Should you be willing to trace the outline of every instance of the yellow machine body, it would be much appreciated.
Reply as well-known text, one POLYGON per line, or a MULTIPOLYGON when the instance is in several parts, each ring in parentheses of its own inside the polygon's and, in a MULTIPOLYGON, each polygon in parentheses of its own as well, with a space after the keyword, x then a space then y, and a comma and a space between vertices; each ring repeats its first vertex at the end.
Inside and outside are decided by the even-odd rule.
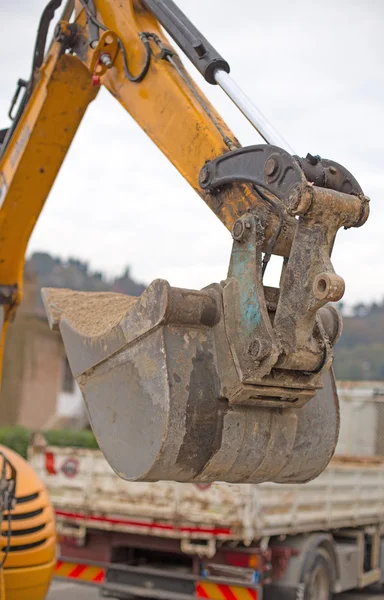
MULTIPOLYGON (((16 470, 16 501, 10 515, 11 534, 9 539, 10 545, 2 571, 2 575, 6 600, 43 600, 47 593, 53 575, 56 562, 56 536, 54 512, 45 487, 30 465, 16 453, 6 447, 0 446, 0 450, 7 458, 16 470)), ((8 513, 4 512, 1 528, 1 547, 0 558, 2 558, 8 542, 8 513)))

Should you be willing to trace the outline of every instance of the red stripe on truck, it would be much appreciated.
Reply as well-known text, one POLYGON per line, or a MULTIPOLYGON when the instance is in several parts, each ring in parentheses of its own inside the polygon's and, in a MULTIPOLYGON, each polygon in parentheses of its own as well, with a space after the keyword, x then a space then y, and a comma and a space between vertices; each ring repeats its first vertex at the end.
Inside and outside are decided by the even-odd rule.
POLYGON ((95 582, 99 582, 100 583, 104 582, 105 578, 105 572, 102 570, 101 569, 95 577, 93 577, 93 581, 95 582))
POLYGON ((56 475, 57 473, 55 467, 55 458, 53 453, 51 452, 46 452, 45 457, 45 468, 48 475, 56 475))
POLYGON ((76 565, 73 570, 72 570, 68 573, 67 577, 72 578, 79 578, 87 568, 87 567, 88 566, 79 564, 80 565, 76 565))
POLYGON ((209 596, 207 592, 206 592, 201 584, 198 584, 196 588, 196 597, 201 598, 208 598, 209 600, 209 596))
POLYGON ((217 588, 218 588, 225 599, 226 600, 238 600, 238 598, 232 591, 229 585, 217 584, 217 588))
POLYGON ((135 527, 141 527, 151 529, 174 531, 177 531, 187 533, 202 533, 214 535, 231 535, 231 529, 227 528, 209 528, 176 526, 169 524, 163 524, 130 520, 110 518, 101 516, 87 515, 79 513, 75 513, 58 510, 56 510, 56 516, 77 520, 85 520, 93 522, 102 522, 114 525, 119 525, 135 527))

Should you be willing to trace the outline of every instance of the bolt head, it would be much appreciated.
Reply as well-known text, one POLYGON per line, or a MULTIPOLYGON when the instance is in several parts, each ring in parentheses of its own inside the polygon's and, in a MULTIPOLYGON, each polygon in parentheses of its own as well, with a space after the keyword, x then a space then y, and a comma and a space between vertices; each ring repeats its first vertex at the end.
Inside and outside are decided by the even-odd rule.
POLYGON ((207 166, 205 166, 201 169, 199 177, 199 181, 201 185, 205 185, 209 182, 210 178, 210 172, 207 166))
POLYGON ((243 237, 244 233, 244 225, 243 221, 239 220, 237 220, 234 224, 232 228, 232 236, 234 240, 241 241, 243 237))
POLYGON ((104 64, 105 67, 109 69, 113 66, 113 63, 110 54, 106 53, 102 53, 99 59, 102 64, 104 64))
POLYGON ((271 157, 267 160, 265 167, 265 174, 269 177, 270 177, 276 174, 279 165, 277 160, 275 158, 271 157))
POLYGON ((262 340, 256 339, 250 343, 248 350, 249 355, 253 357, 255 360, 260 361, 266 357, 270 351, 268 344, 262 340))

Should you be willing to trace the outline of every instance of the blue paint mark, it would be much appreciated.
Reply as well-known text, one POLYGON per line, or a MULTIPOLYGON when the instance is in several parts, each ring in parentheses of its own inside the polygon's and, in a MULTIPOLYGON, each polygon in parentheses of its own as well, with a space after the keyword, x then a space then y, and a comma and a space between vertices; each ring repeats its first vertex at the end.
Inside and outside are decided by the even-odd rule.
POLYGON ((238 278, 239 279, 240 278, 246 274, 246 269, 248 261, 248 257, 246 256, 241 256, 237 255, 236 257, 236 261, 233 265, 232 273, 234 277, 238 278))
POLYGON ((250 269, 253 267, 250 265, 248 249, 247 252, 236 252, 234 257, 235 259, 232 263, 232 271, 231 275, 237 279, 239 283, 240 303, 241 318, 246 331, 252 333, 260 323, 261 319, 260 308, 256 292, 256 288, 250 269))
POLYGON ((256 292, 256 285, 252 282, 247 289, 246 285, 250 281, 239 281, 240 287, 240 303, 241 317, 246 330, 250 333, 255 330, 261 321, 261 315, 260 308, 256 292))
POLYGON ((260 323, 261 319, 260 311, 258 302, 254 300, 253 303, 251 299, 247 298, 241 300, 241 305, 242 317, 245 322, 247 329, 253 329, 260 323))
POLYGON ((245 329, 248 333, 252 333, 258 326, 261 321, 261 317, 260 308, 256 292, 256 287, 251 270, 253 265, 250 259, 255 253, 255 244, 250 242, 247 246, 234 251, 232 257, 231 272, 231 276, 236 277, 239 283, 240 304, 241 318, 245 329))

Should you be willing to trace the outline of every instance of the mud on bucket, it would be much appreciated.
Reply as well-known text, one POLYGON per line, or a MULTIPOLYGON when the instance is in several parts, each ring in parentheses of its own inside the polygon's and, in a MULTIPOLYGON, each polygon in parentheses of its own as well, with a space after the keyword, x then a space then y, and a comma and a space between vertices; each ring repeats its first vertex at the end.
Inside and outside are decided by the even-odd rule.
POLYGON ((80 387, 92 427, 100 447, 110 465, 119 476, 130 481, 172 480, 186 482, 209 482, 218 481, 255 483, 267 480, 279 482, 303 482, 316 476, 323 470, 333 454, 338 434, 338 405, 332 371, 324 376, 324 385, 311 400, 295 405, 288 402, 273 406, 270 401, 238 400, 240 387, 243 391, 251 387, 230 383, 239 379, 227 338, 221 286, 215 284, 201 291, 172 288, 166 281, 155 280, 139 298, 111 293, 88 293, 46 288, 42 293, 51 328, 60 330, 72 372, 80 387))

